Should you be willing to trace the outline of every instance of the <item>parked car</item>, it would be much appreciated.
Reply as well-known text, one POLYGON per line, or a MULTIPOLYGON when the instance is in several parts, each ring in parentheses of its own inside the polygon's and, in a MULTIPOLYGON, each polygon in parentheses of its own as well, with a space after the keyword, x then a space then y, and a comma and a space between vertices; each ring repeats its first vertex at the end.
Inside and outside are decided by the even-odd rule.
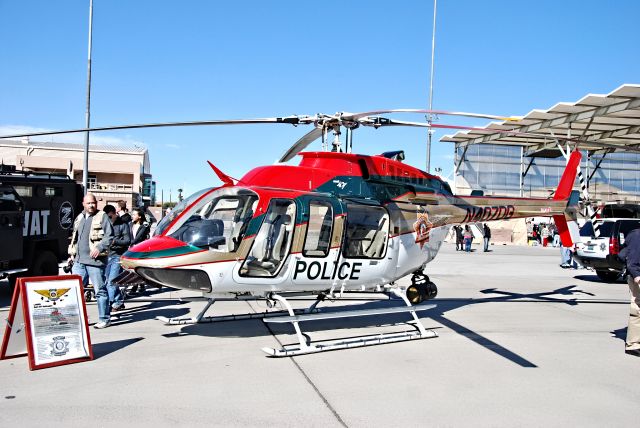
POLYGON ((594 221, 593 225, 587 222, 580 230, 580 234, 582 239, 575 247, 575 256, 579 263, 586 267, 593 268, 600 279, 606 282, 613 282, 619 279, 625 269, 625 263, 617 257, 624 245, 625 238, 630 231, 640 227, 640 219, 630 219, 606 218, 594 221), (598 233, 593 232, 597 227, 598 233))

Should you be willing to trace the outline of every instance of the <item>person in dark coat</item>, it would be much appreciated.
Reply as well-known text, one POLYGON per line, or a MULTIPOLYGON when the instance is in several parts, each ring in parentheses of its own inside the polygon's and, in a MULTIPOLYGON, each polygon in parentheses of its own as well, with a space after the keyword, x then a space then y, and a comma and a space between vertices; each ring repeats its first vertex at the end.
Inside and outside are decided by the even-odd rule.
POLYGON ((114 279, 123 271, 120 265, 120 256, 130 247, 131 239, 129 225, 117 214, 116 209, 113 205, 107 205, 102 209, 111 220, 114 232, 114 237, 109 250, 107 265, 105 271, 105 280, 112 312, 116 312, 125 309, 123 295, 118 285, 113 283, 114 279))
POLYGON ((484 223, 483 229, 484 241, 484 252, 488 252, 489 243, 491 238, 491 231, 487 223, 484 223))
POLYGON ((630 313, 625 344, 625 351, 627 354, 640 357, 640 229, 635 229, 628 234, 625 239, 625 247, 620 255, 625 261, 628 275, 627 280, 631 294, 630 309, 630 313))
POLYGON ((456 251, 460 251, 464 250, 464 246, 463 241, 464 240, 462 228, 460 225, 459 225, 454 226, 454 227, 456 239, 456 251))
POLYGON ((117 215, 121 217, 124 223, 129 224, 132 220, 128 210, 126 201, 120 199, 117 203, 118 208, 117 215))
POLYGON ((143 210, 139 208, 132 209, 131 216, 132 220, 130 225, 131 239, 131 246, 135 245, 149 238, 150 230, 150 224, 146 220, 145 214, 143 210))
MULTIPOLYGON (((140 208, 136 208, 131 211, 132 221, 130 225, 131 243, 131 247, 138 244, 149 238, 150 234, 150 224, 146 220, 144 210, 140 208)), ((142 294, 145 290, 145 284, 141 285, 134 285, 129 292, 130 295, 138 292, 142 294)))

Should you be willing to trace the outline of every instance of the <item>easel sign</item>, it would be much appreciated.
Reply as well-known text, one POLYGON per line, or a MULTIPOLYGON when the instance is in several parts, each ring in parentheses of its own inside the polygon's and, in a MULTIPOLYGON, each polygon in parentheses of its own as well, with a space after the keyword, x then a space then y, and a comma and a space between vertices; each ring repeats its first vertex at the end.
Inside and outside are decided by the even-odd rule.
POLYGON ((81 277, 76 275, 18 278, 0 351, 0 359, 28 356, 30 369, 34 370, 93 359, 81 277))

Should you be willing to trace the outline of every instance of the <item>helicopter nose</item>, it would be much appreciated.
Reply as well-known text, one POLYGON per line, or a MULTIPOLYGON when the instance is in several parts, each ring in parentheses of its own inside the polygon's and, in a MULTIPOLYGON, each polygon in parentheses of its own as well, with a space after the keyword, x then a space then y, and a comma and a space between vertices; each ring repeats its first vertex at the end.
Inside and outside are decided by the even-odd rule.
POLYGON ((122 255, 124 259, 152 259, 157 258, 178 256, 200 251, 202 249, 187 244, 177 239, 165 236, 157 236, 135 245, 122 255))
POLYGON ((148 280, 168 287, 208 292, 212 290, 211 282, 206 272, 198 269, 174 268, 175 264, 198 253, 206 253, 207 251, 170 237, 162 236, 157 236, 132 247, 121 256, 120 263, 124 269, 133 270, 139 275, 148 280))

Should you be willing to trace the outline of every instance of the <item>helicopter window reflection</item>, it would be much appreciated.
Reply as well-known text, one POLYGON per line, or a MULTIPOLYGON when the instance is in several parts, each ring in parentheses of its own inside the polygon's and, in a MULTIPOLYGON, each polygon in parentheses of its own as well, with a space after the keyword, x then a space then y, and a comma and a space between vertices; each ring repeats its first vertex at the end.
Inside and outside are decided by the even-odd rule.
POLYGON ((292 200, 274 199, 270 204, 262 224, 256 236, 248 256, 240 270, 240 275, 253 276, 275 276, 289 253, 295 224, 295 205, 292 200))
POLYGON ((382 207, 351 204, 347 204, 347 220, 345 232, 345 238, 343 242, 343 252, 345 257, 350 258, 383 258, 387 244, 389 228, 389 216, 386 210, 382 207))
POLYGON ((329 251, 332 232, 333 218, 333 212, 331 204, 327 202, 317 201, 311 201, 309 205, 309 217, 303 252, 304 257, 325 257, 329 251))

